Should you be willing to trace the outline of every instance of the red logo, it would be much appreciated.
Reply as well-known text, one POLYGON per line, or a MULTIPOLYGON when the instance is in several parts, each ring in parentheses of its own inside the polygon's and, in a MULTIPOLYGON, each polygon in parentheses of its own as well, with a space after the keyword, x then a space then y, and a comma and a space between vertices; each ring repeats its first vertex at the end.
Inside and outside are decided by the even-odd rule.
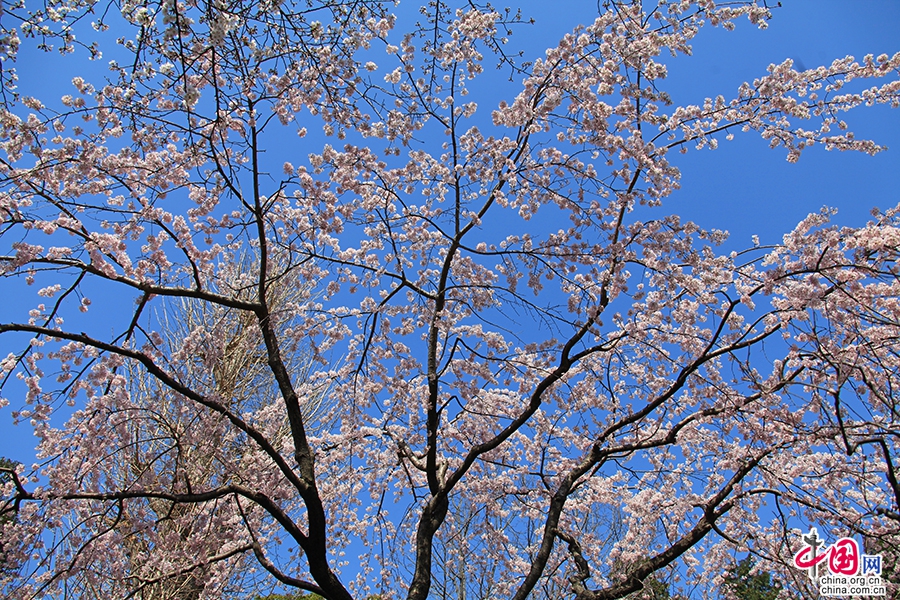
POLYGON ((859 570, 860 556, 858 543, 853 538, 843 538, 819 551, 819 547, 825 543, 818 537, 815 527, 807 535, 803 536, 804 545, 794 556, 794 566, 803 570, 812 569, 827 559, 829 571, 833 574, 856 576, 859 570))

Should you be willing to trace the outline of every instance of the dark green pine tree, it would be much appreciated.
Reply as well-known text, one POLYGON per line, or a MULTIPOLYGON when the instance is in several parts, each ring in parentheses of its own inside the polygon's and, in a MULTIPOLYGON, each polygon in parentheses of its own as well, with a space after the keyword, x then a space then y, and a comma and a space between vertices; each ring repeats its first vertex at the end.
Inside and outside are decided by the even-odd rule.
POLYGON ((670 595, 668 586, 665 582, 661 581, 652 575, 649 575, 643 582, 643 589, 626 596, 625 600, 670 600, 670 595))
POLYGON ((772 580, 770 573, 761 571, 751 574, 755 564, 754 560, 749 556, 741 560, 737 565, 729 569, 723 585, 724 597, 730 600, 776 600, 781 589, 780 582, 772 580))

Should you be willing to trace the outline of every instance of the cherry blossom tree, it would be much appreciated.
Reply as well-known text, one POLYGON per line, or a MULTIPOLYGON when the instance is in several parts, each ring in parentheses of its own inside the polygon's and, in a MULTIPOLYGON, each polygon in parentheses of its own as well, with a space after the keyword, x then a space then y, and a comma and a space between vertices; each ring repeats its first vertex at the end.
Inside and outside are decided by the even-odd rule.
MULTIPOLYGON (((207 430, 200 441, 190 431, 202 421, 194 411, 185 411, 180 402, 170 402, 171 392, 139 368, 125 375, 132 387, 129 393, 140 405, 153 406, 153 418, 131 420, 111 435, 119 435, 116 444, 123 446, 114 464, 107 465, 105 475, 125 481, 153 472, 153 477, 174 480, 188 473, 192 486, 207 486, 218 479, 231 476, 216 459, 216 447, 235 442, 222 430, 218 436, 207 430), (169 453, 168 448, 179 448, 164 461, 158 457, 169 453)), ((198 328, 215 329, 222 338, 221 346, 224 350, 213 359, 207 358, 205 347, 198 348, 193 361, 186 363, 185 374, 195 386, 211 385, 213 394, 227 399, 229 409, 236 412, 258 411, 275 403, 277 398, 265 393, 266 359, 258 340, 247 339, 260 333, 247 320, 250 315, 192 299, 184 299, 179 305, 170 307, 158 319, 164 329, 163 352, 169 347, 173 353, 198 328), (213 364, 211 372, 204 364, 213 364)), ((205 525, 215 520, 216 505, 182 504, 162 499, 151 499, 137 510, 117 514, 113 525, 124 546, 128 576, 141 579, 140 597, 146 600, 194 600, 202 595, 207 574, 207 568, 197 566, 177 575, 158 565, 156 548, 164 543, 170 553, 177 550, 190 555, 199 539, 210 535, 205 525)), ((276 311, 284 308, 308 287, 277 282, 267 289, 267 303, 276 311)), ((301 407, 306 423, 315 428, 328 400, 324 389, 303 399, 301 407)), ((289 352, 291 372, 303 377, 311 366, 301 348, 291 348, 289 352)), ((272 431, 271 440, 280 444, 288 432, 287 421, 283 418, 281 428, 272 431)), ((241 279, 242 260, 230 265, 232 285, 241 279)), ((91 565, 93 570, 122 568, 121 564, 104 564, 102 557, 91 565)), ((246 568, 246 555, 232 561, 230 568, 236 572, 246 568)), ((244 449, 235 446, 231 452, 238 456, 244 449)), ((104 596, 95 589, 93 595, 104 596)), ((117 555, 112 562, 122 561, 117 555)))
POLYGON ((38 298, 23 311, 5 310, 2 317, 4 406, 38 435, 38 462, 31 468, 4 468, 4 513, 16 512, 15 526, 3 524, 3 592, 10 598, 77 597, 143 598, 189 581, 191 598, 245 597, 280 586, 328 598, 486 598, 608 600, 658 592, 659 581, 696 595, 714 594, 739 553, 799 590, 806 575, 789 567, 801 527, 867 538, 892 562, 900 541, 897 420, 900 208, 876 211, 870 223, 852 229, 829 224, 830 211, 812 213, 778 244, 724 252, 723 237, 666 212, 663 203, 679 186, 678 151, 717 147, 718 140, 755 132, 794 162, 811 146, 874 154, 883 148, 850 132, 842 114, 867 104, 900 105, 900 54, 850 58, 800 71, 788 60, 729 95, 674 107, 665 89, 668 57, 688 54, 695 35, 745 19, 763 28, 771 15, 765 1, 612 1, 601 3, 594 15, 537 58, 519 53, 516 44, 529 16, 475 2, 430 2, 417 15, 376 0, 102 2, 63 0, 41 6, 5 5, 0 40, 4 102, 0 117, 0 208, 4 294, 38 298), (25 96, 10 65, 32 39, 75 60, 106 52, 110 72, 76 75, 62 98, 25 96), (164 319, 186 304, 200 318, 164 319), (325 414, 310 414, 326 389, 325 414))

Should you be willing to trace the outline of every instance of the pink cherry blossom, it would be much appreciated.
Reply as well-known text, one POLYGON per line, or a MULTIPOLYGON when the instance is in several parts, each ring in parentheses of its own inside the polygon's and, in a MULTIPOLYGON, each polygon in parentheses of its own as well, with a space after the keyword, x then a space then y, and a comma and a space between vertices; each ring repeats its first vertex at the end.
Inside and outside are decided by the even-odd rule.
POLYGON ((2 500, 0 585, 6 597, 245 598, 285 586, 334 600, 455 598, 630 598, 650 576, 712 597, 734 555, 751 552, 798 596, 808 592, 793 567, 797 529, 811 522, 838 539, 862 534, 892 565, 900 531, 897 455, 900 207, 876 212, 868 225, 838 227, 830 210, 812 213, 776 244, 723 252, 724 232, 707 231, 668 212, 668 198, 680 187, 679 152, 717 148, 719 139, 755 132, 794 163, 810 147, 875 154, 884 148, 852 134, 843 114, 875 104, 900 105, 900 54, 841 58, 825 66, 800 70, 788 59, 729 94, 674 107, 666 90, 669 56, 687 54, 704 28, 747 20, 762 28, 772 16, 764 1, 603 2, 596 17, 536 56, 516 55, 529 15, 468 3, 430 3, 408 26, 403 10, 375 0, 242 3, 126 0, 110 11, 81 0, 66 0, 41 7, 10 6, 0 30, 3 100, 0 110, 0 272, 7 290, 32 304, 2 313, 1 409, 35 430, 37 464, 2 469, 2 500), (95 32, 115 31, 118 42, 106 47, 109 72, 67 76, 40 99, 17 92, 13 58, 25 43, 100 57, 95 32))

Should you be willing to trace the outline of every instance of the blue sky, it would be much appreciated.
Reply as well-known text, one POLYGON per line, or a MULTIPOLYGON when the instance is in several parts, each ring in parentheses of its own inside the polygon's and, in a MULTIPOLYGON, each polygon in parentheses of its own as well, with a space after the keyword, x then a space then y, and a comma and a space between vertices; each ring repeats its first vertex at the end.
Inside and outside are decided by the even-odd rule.
MULTIPOLYGON (((873 157, 857 153, 829 152, 817 147, 806 151, 796 165, 786 162, 784 149, 769 150, 767 142, 751 132, 721 143, 716 151, 690 152, 680 164, 683 175, 681 192, 671 199, 667 209, 684 214, 704 227, 729 230, 736 245, 742 247, 750 243, 750 235, 759 234, 762 242, 776 242, 804 216, 826 205, 839 208, 838 223, 861 226, 869 218, 871 207, 889 208, 900 202, 900 112, 884 106, 860 109, 848 114, 846 120, 859 137, 868 137, 890 149, 873 157)), ((797 67, 813 68, 850 54, 860 59, 863 55, 900 52, 900 2, 893 0, 786 0, 775 12, 767 30, 761 31, 742 21, 733 33, 713 28, 697 37, 694 56, 670 66, 671 83, 679 83, 672 95, 676 101, 698 103, 697 95, 732 94, 740 83, 765 74, 766 66, 791 58, 797 67)))
MULTIPOLYGON (((843 152, 828 152, 819 147, 806 150, 797 164, 787 163, 784 149, 769 150, 767 142, 754 133, 737 134, 732 142, 722 140, 717 151, 694 151, 672 160, 682 171, 682 190, 667 200, 662 211, 678 213, 707 229, 719 229, 731 232, 729 243, 740 249, 751 244, 751 235, 758 234, 762 243, 776 242, 808 214, 826 206, 839 208, 836 223, 859 226, 868 220, 872 207, 890 208, 900 201, 900 112, 883 105, 849 112, 845 119, 859 138, 870 138, 890 149, 873 156, 843 152)), ((700 104, 705 97, 732 97, 743 82, 765 75, 767 65, 793 59, 795 69, 818 67, 851 54, 859 60, 863 55, 900 52, 900 0, 782 0, 766 30, 760 30, 746 20, 739 20, 734 31, 708 26, 693 40, 693 57, 659 58, 668 65, 669 77, 661 83, 677 104, 700 104)), ((585 20, 597 10, 592 0, 560 0, 552 3, 552 13, 536 18, 541 41, 563 34, 583 11, 585 20)))

